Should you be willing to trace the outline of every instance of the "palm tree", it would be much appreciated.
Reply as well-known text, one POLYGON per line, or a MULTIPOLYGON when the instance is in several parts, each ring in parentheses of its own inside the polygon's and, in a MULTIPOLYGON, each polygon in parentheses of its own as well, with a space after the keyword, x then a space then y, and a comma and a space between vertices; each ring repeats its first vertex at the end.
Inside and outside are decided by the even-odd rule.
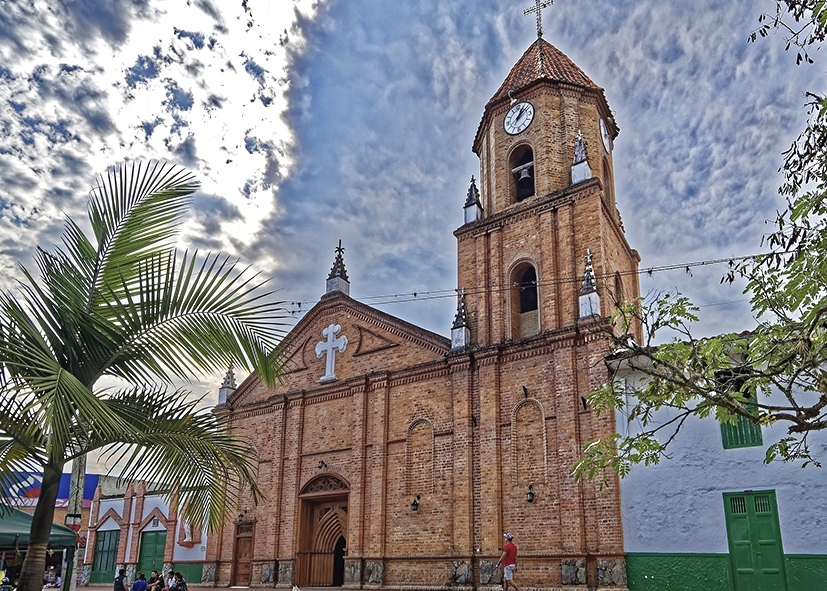
POLYGON ((191 174, 173 165, 157 162, 121 166, 98 178, 88 203, 89 235, 68 218, 60 248, 36 251, 37 277, 21 266, 23 279, 15 293, 0 294, 0 485, 13 485, 23 472, 40 472, 44 476, 31 527, 31 540, 21 572, 20 591, 41 591, 43 568, 61 475, 66 464, 95 451, 119 458, 124 480, 150 476, 176 499, 184 517, 215 528, 228 514, 240 493, 260 497, 254 478, 255 451, 182 388, 175 388, 205 372, 221 372, 231 364, 255 372, 270 385, 279 378, 278 340, 282 334, 283 307, 262 289, 263 282, 225 256, 180 254, 173 248, 179 225, 198 185, 191 174), (108 388, 95 387, 104 376, 120 385, 108 388))

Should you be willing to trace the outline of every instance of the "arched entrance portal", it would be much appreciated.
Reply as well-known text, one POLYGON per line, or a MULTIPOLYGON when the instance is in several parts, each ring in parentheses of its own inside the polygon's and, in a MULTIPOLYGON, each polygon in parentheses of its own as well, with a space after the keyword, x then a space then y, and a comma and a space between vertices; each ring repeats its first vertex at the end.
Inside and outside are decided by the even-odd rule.
POLYGON ((347 554, 348 506, 349 486, 337 476, 328 474, 318 477, 306 485, 300 495, 300 518, 301 522, 296 567, 296 583, 300 586, 342 586, 344 582, 344 558, 347 554))

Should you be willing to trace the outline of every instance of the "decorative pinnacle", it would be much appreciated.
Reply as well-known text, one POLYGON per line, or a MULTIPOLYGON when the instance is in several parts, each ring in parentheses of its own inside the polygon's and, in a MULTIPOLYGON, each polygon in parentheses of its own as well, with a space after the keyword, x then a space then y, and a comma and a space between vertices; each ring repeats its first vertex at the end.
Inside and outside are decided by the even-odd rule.
POLYGON ((464 287, 460 293, 458 299, 457 312, 451 329, 463 328, 468 326, 467 321, 466 311, 464 301, 465 292, 464 294, 464 287))
POLYGON ((337 248, 335 249, 336 255, 333 265, 327 279, 331 279, 339 277, 349 282, 343 259, 344 248, 342 246, 342 242, 340 238, 337 248))
POLYGON ((467 195, 466 201, 464 207, 468 207, 476 205, 480 205, 479 196, 479 192, 477 188, 474 176, 472 174, 470 185, 468 190, 467 195))
POLYGON ((597 291, 596 284, 596 279, 592 264, 592 254, 588 248, 585 258, 586 263, 584 277, 580 293, 582 294, 597 291))
POLYGON ((573 161, 574 165, 578 164, 587 160, 587 155, 585 146, 582 134, 582 130, 578 130, 578 134, 575 149, 573 161))
POLYGON ((535 13, 538 38, 542 38, 543 34, 541 10, 552 5, 554 0, 535 0, 535 6, 523 10, 526 17, 532 13, 535 13))
POLYGON ((223 381, 221 388, 225 388, 236 389, 236 382, 232 365, 230 365, 223 381))

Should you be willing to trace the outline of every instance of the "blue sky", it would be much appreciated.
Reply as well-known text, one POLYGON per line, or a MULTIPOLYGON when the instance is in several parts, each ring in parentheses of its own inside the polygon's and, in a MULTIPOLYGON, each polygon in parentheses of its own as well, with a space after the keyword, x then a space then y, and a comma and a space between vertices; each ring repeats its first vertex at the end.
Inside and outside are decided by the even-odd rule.
MULTIPOLYGON (((533 18, 521 13, 530 2, 427 0, 225 1, 79 0, 0 4, 0 288, 11 289, 17 261, 29 265, 34 247, 57 243, 65 214, 81 220, 93 175, 124 159, 164 158, 191 168, 204 185, 182 232, 182 246, 232 253, 273 279, 281 298, 307 309, 320 297, 338 238, 343 241, 353 297, 417 292, 417 302, 381 306, 385 311, 447 336, 455 307, 454 299, 423 299, 422 292, 456 287, 456 246, 452 231, 462 223, 462 207, 470 176, 478 174, 478 161, 470 149, 483 107, 536 35, 533 18)), ((621 130, 614 149, 616 193, 629 241, 642 255, 641 268, 754 253, 781 200, 777 193, 782 152, 805 126, 804 91, 824 89, 824 61, 798 66, 779 35, 747 44, 761 11, 775 10, 771 0, 699 0, 693 3, 652 0, 559 0, 544 12, 545 37, 578 64, 605 92, 621 130)), ((749 329, 754 323, 740 289, 719 285, 723 266, 642 276, 642 289, 679 289, 704 306, 702 332, 749 329)))

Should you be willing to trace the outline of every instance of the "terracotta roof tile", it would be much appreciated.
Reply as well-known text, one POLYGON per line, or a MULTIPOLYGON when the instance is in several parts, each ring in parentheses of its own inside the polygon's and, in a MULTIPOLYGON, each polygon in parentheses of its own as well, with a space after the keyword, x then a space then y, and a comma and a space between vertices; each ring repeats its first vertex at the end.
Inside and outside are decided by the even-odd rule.
POLYGON ((487 103, 471 149, 479 155, 479 144, 485 121, 494 105, 508 98, 508 90, 517 91, 538 81, 557 82, 577 86, 597 93, 604 112, 614 137, 620 131, 606 100, 603 89, 592 81, 573 61, 555 47, 539 37, 527 50, 513 67, 503 83, 491 99, 487 103))
POLYGON ((524 87, 539 79, 548 79, 600 91, 601 87, 597 85, 569 58, 555 47, 539 37, 536 42, 532 44, 514 66, 503 83, 488 103, 489 105, 502 99, 507 96, 509 90, 515 91, 524 87))

